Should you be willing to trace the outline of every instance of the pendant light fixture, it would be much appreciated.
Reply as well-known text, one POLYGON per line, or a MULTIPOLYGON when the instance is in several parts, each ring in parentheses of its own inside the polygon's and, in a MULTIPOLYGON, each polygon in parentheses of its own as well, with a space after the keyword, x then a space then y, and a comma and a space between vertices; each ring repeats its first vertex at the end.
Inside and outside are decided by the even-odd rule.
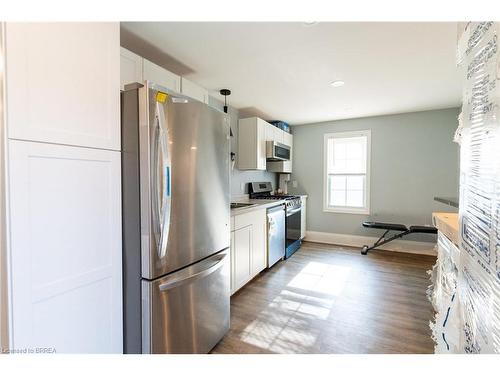
MULTIPOLYGON (((220 94, 224 96, 224 105, 223 109, 225 113, 228 113, 227 98, 227 96, 231 95, 231 91, 228 89, 221 89, 220 92, 220 94)), ((230 153, 231 160, 233 163, 234 164, 236 154, 233 152, 230 153)), ((233 137, 233 133, 231 127, 230 128, 230 136, 233 137)))
POLYGON ((227 100, 227 96, 231 95, 231 91, 228 89, 221 89, 220 92, 220 94, 224 96, 224 112, 227 113, 228 111, 227 100))
MULTIPOLYGON (((221 89, 220 92, 220 94, 224 96, 224 105, 223 109, 225 113, 228 113, 227 98, 227 96, 231 95, 231 91, 228 89, 221 89)), ((231 127, 230 128, 230 136, 233 137, 233 135, 231 127)))

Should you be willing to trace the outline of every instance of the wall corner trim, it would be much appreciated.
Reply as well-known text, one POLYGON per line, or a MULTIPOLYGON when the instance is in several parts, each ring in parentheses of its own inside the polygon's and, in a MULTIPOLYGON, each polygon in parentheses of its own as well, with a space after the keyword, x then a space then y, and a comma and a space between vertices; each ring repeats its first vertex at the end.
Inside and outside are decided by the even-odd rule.
MULTIPOLYGON (((372 245, 377 239, 376 237, 364 236, 345 234, 313 231, 307 231, 304 239, 305 241, 329 244, 345 246, 356 247, 360 248, 365 245, 372 245)), ((400 240, 395 240, 379 248, 382 250, 417 254, 437 256, 434 243, 416 241, 400 240)))

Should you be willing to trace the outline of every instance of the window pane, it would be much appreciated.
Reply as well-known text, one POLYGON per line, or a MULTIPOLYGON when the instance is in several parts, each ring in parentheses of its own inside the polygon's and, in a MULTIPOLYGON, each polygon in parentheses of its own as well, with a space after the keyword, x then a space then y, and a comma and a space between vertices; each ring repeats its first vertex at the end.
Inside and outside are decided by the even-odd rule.
POLYGON ((346 205, 350 207, 363 207, 364 205, 364 192, 359 190, 348 190, 346 196, 346 205))
POLYGON ((331 198, 330 201, 329 205, 332 206, 345 206, 346 204, 346 197, 345 190, 340 191, 334 190, 336 191, 332 191, 330 197, 331 198))
POLYGON ((347 159, 345 160, 344 169, 345 173, 365 173, 364 171, 365 167, 364 166, 365 164, 363 160, 359 159, 347 159))
POLYGON ((346 159, 334 159, 331 163, 331 173, 346 173, 347 170, 346 165, 346 159))
POLYGON ((350 190, 364 190, 364 186, 365 176, 363 175, 361 176, 347 176, 347 189, 350 190))
POLYGON ((360 137, 336 138, 330 138, 328 142, 328 150, 327 159, 328 163, 327 167, 328 173, 366 173, 366 152, 367 140, 366 136, 358 136, 360 137))
POLYGON ((349 138, 348 137, 348 141, 346 144, 346 158, 359 158, 364 156, 364 151, 366 148, 366 137, 364 136, 359 136, 361 137, 349 138))
POLYGON ((347 157, 346 152, 346 146, 344 142, 343 143, 341 139, 334 139, 333 146, 333 150, 334 150, 333 154, 334 160, 344 159, 347 157))
POLYGON ((331 175, 333 176, 329 176, 330 180, 330 184, 331 189, 336 190, 345 190, 346 188, 346 182, 347 176, 331 175))
POLYGON ((337 135, 333 134, 326 142, 326 148, 327 192, 327 205, 331 207, 344 207, 361 208, 365 207, 368 192, 366 184, 368 135, 349 135, 345 133, 340 133, 337 135))

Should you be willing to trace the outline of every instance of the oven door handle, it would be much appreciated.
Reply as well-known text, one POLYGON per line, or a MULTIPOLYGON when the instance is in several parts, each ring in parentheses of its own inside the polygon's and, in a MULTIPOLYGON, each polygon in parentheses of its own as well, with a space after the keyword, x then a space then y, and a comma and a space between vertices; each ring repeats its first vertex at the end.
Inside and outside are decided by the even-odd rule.
POLYGON ((288 211, 287 209, 286 216, 290 216, 296 213, 301 211, 301 207, 288 211))

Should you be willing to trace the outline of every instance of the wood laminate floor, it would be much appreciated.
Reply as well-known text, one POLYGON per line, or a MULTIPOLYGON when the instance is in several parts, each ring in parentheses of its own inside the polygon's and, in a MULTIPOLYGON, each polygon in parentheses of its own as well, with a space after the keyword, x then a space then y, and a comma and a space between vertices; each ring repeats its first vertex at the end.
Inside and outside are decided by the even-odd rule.
POLYGON ((436 257, 375 250, 363 257, 357 249, 305 242, 299 251, 286 261, 282 261, 259 275, 231 298, 231 329, 211 353, 433 353, 433 345, 429 323, 433 313, 432 307, 426 296, 426 290, 430 282, 427 272, 435 262, 436 257))

